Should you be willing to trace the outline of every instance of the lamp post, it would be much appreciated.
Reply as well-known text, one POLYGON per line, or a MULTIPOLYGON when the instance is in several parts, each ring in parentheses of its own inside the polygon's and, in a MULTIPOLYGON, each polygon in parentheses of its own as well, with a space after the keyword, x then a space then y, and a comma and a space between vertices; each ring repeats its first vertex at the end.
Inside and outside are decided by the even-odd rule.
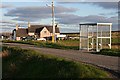
POLYGON ((54 0, 52 0, 52 22, 53 30, 52 37, 52 41, 53 43, 56 42, 55 35, 55 24, 54 11, 54 0))

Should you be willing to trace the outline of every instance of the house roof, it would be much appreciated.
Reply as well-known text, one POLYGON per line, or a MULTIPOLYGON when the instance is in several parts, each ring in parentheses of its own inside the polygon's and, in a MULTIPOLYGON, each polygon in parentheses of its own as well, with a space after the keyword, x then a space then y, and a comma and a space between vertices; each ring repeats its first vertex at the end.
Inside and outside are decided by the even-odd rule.
POLYGON ((7 32, 2 32, 4 33, 0 33, 0 36, 4 36, 8 37, 11 36, 11 33, 7 32))
POLYGON ((28 36, 27 32, 28 34, 28 29, 22 28, 18 28, 20 29, 16 30, 16 36, 19 37, 27 37, 28 36))
MULTIPOLYGON (((32 25, 28 28, 28 32, 32 32, 39 33, 45 26, 47 28, 50 33, 52 33, 52 26, 46 25, 32 25)), ((60 33, 59 29, 56 25, 55 30, 55 32, 58 33, 60 33)))
MULTIPOLYGON (((45 28, 49 29, 47 30, 50 31, 51 34, 53 32, 53 28, 54 27, 50 26, 45 28)), ((60 33, 59 29, 56 25, 55 29, 55 33, 60 33)))
POLYGON ((107 26, 112 25, 112 23, 82 23, 78 25, 92 25, 92 26, 96 25, 100 25, 107 26))
POLYGON ((28 32, 35 32, 36 30, 36 29, 44 27, 45 26, 39 25, 30 25, 30 27, 28 27, 28 32))
POLYGON ((35 31, 35 33, 40 33, 40 30, 41 32, 44 27, 41 28, 37 28, 35 31))

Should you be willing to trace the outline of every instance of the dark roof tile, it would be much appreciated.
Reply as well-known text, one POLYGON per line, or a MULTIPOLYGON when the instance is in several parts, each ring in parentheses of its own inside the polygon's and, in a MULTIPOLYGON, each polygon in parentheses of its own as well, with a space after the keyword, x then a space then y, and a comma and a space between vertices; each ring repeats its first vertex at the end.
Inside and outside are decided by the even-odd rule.
POLYGON ((37 28, 35 31, 35 33, 40 33, 40 30, 41 32, 44 27, 41 28, 37 28))
POLYGON ((20 28, 17 30, 16 31, 16 36, 19 37, 24 37, 28 36, 27 32, 28 34, 28 29, 20 28))
MULTIPOLYGON (((47 28, 50 33, 52 33, 53 28, 51 27, 53 26, 45 25, 32 25, 28 28, 28 32, 34 32, 35 33, 37 29, 37 32, 41 32, 38 30, 41 29, 45 27, 47 28)), ((55 32, 58 33, 60 33, 59 29, 56 25, 55 30, 55 32)))

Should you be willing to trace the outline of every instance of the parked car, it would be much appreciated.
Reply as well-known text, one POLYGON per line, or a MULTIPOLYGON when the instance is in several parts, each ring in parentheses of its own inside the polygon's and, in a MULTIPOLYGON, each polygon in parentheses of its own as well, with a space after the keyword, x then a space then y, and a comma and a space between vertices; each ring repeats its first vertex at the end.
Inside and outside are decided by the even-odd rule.
POLYGON ((46 41, 46 39, 44 38, 39 38, 36 40, 42 41, 46 41))

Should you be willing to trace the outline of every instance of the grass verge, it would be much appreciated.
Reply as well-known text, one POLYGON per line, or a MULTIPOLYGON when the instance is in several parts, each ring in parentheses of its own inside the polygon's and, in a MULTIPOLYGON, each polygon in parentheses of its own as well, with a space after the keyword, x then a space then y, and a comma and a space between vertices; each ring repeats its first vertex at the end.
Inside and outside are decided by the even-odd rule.
POLYGON ((29 78, 33 79, 42 78, 95 78, 95 80, 101 78, 108 78, 108 73, 97 68, 93 66, 83 64, 76 62, 70 61, 60 58, 48 55, 43 55, 42 53, 38 53, 32 50, 18 48, 16 47, 7 47, 3 46, 3 61, 2 59, 3 67, 3 71, 2 76, 3 74, 3 79, 8 78, 14 79, 15 78, 29 78))
MULTIPOLYGON (((66 43, 64 44, 62 44, 60 40, 60 42, 53 43, 49 41, 46 42, 42 41, 12 41, 8 40, 4 40, 1 42, 8 43, 19 43, 26 44, 35 45, 39 47, 45 47, 50 48, 63 49, 67 49, 78 50, 79 48, 79 46, 65 45, 71 43, 71 41, 66 41, 62 43, 66 43)), ((75 41, 74 40, 74 42, 75 42, 75 41)))
POLYGON ((120 49, 104 49, 100 50, 100 52, 93 52, 93 54, 98 54, 111 56, 116 56, 120 57, 120 49))

